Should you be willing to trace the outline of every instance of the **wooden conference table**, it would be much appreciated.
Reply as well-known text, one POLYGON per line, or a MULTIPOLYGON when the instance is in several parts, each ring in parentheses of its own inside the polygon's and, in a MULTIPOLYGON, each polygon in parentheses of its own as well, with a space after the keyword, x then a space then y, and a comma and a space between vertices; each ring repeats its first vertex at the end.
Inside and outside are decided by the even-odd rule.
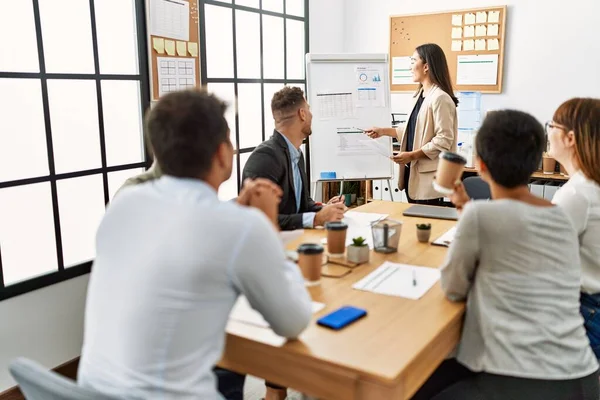
MULTIPOLYGON (((463 303, 453 303, 445 299, 439 282, 418 301, 352 289, 351 285, 387 261, 434 267, 440 266, 448 249, 418 242, 416 236, 416 223, 428 222, 432 224, 432 241, 453 226, 455 221, 431 220, 401 216, 408 204, 388 202, 372 202, 353 211, 389 214, 389 218, 404 221, 398 252, 388 255, 371 252, 371 262, 354 268, 350 274, 340 278, 322 278, 321 285, 309 289, 314 301, 325 303, 326 307, 314 316, 310 325, 298 340, 285 342, 268 329, 233 321, 228 323, 226 348, 219 366, 265 379, 297 390, 308 395, 328 400, 375 399, 409 399, 458 343, 465 308, 463 303), (351 305, 366 309, 368 314, 365 318, 337 332, 316 325, 318 318, 344 305, 351 305)), ((291 243, 288 249, 294 249, 302 242, 319 242, 325 235, 324 230, 307 230, 301 238, 291 243)))

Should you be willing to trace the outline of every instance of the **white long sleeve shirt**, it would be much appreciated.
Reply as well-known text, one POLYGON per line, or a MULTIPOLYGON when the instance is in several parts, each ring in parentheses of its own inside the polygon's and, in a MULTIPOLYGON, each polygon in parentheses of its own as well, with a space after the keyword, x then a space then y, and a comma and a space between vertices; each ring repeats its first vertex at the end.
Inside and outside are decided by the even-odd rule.
POLYGON ((79 384, 125 399, 216 399, 218 395, 212 369, 222 355, 228 316, 239 294, 244 294, 252 306, 263 315, 277 334, 290 338, 298 337, 311 320, 311 301, 297 266, 286 261, 283 246, 271 223, 261 212, 229 202, 220 202, 215 191, 201 180, 164 177, 123 190, 110 206, 99 228, 96 239, 97 253, 90 280, 86 307, 84 341, 79 372, 79 384))

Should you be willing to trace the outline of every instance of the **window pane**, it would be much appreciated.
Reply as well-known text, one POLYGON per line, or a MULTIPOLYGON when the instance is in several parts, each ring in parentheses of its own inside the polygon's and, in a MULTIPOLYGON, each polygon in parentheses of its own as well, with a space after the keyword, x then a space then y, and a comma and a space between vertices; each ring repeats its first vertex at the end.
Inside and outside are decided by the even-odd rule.
POLYGON ((304 79, 305 59, 304 27, 304 22, 286 19, 287 29, 287 79, 304 79))
POLYGON ((293 15, 303 17, 304 15, 304 0, 285 0, 286 2, 286 13, 290 15, 293 15))
POLYGON ((284 79, 284 74, 284 19, 282 18, 263 15, 263 63, 264 77, 267 79, 284 79))
POLYGON ((228 104, 228 107, 226 111, 225 116, 229 126, 230 134, 231 142, 237 150, 237 144, 235 139, 236 131, 235 121, 236 109, 236 101, 234 87, 234 83, 208 83, 207 90, 215 95, 228 104))
POLYGON ((232 18, 232 10, 228 8, 210 5, 205 5, 205 12, 206 49, 207 65, 207 76, 210 78, 218 77, 223 78, 233 78, 233 41, 232 18))
POLYGON ((266 10, 276 12, 283 13, 283 0, 262 0, 262 6, 263 10, 266 10))
POLYGON ((238 193, 237 180, 237 166, 236 155, 234 155, 232 167, 232 173, 230 179, 225 182, 219 187, 218 194, 219 199, 223 201, 227 201, 237 197, 238 193))
POLYGON ((141 174, 145 171, 144 168, 135 168, 121 171, 117 171, 108 173, 108 182, 109 194, 109 198, 111 201, 117 192, 125 182, 128 179, 134 176, 141 174))
MULTIPOLYGON (((246 163, 251 154, 251 152, 247 152, 249 153, 241 153, 240 156, 240 170, 242 174, 246 163)), ((240 186, 244 185, 243 184, 243 182, 241 182, 240 186)))
POLYGON ((237 52, 237 74, 238 78, 260 78, 260 15, 256 13, 237 10, 236 13, 236 46, 237 52))
POLYGON ((46 175, 49 173, 48 166, 46 140, 46 134, 42 101, 40 80, 34 79, 0 79, 0 182, 46 175))
POLYGON ((50 186, 49 182, 37 184, 0 189, 0 241, 3 271, 5 284, 9 285, 27 279, 58 270, 53 212, 50 186))
POLYGON ((105 210, 102 174, 62 180, 57 181, 58 200, 64 263, 65 267, 71 267, 93 259, 95 255, 95 237, 98 226, 105 210))
POLYGON ((249 7, 258 8, 260 7, 259 0, 235 0, 235 4, 249 7))
POLYGON ((261 91, 260 83, 253 83, 251 84, 238 84, 238 105, 240 148, 254 147, 262 142, 261 91))
POLYGON ((89 80, 48 80, 48 92, 56 173, 65 173, 101 167, 101 156, 99 135, 97 94, 95 81, 89 80))
POLYGON ((43 41, 46 71, 52 73, 95 73, 94 68, 89 1, 75 0, 39 0, 40 13, 43 41))
POLYGON ((31 1, 0 1, 0 41, 0 71, 7 72, 39 72, 39 64, 35 24, 32 3, 31 1))
POLYGON ((264 104, 265 126, 265 138, 268 139, 273 133, 275 127, 271 109, 271 101, 274 94, 285 86, 282 84, 264 84, 264 104))
POLYGON ((106 149, 107 165, 112 166, 140 162, 144 161, 144 146, 143 141, 140 92, 139 81, 116 81, 102 80, 101 85, 106 149))
POLYGON ((138 74, 138 60, 136 22, 135 7, 134 0, 103 0, 94 2, 97 33, 100 73, 105 74, 138 74))

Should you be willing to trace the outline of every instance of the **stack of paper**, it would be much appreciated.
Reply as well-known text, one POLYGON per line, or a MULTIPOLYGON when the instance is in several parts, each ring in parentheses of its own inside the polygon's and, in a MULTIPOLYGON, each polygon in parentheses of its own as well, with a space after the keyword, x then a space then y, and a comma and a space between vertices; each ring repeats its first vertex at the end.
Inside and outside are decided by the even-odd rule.
POLYGON ((359 236, 365 238, 368 245, 372 250, 373 246, 371 224, 380 220, 384 219, 389 215, 385 214, 367 213, 353 211, 349 211, 344 214, 343 222, 344 222, 348 225, 348 229, 346 239, 346 245, 352 244, 352 239, 359 236))
POLYGON ((453 227, 450 229, 434 241, 431 243, 434 245, 449 247, 453 240, 455 235, 456 229, 456 227, 453 227))
POLYGON ((367 291, 379 294, 403 297, 416 300, 423 296, 440 278, 440 272, 437 268, 432 268, 385 262, 380 267, 352 286, 355 289, 367 291))
MULTIPOLYGON (((261 327, 270 328, 268 323, 259 312, 253 309, 245 296, 240 296, 234 306, 230 314, 229 318, 236 321, 261 327)), ((313 314, 322 310, 325 306, 325 304, 316 302, 312 302, 312 308, 313 314)))

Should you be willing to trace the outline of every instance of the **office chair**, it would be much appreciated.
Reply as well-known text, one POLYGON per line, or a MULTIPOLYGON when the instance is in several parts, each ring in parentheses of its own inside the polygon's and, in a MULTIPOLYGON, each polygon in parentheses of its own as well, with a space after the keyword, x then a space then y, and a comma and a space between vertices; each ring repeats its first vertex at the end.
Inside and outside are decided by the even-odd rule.
POLYGON ((473 176, 464 179, 463 184, 468 195, 471 199, 478 200, 487 200, 491 199, 491 192, 488 184, 482 180, 479 176, 473 176))
POLYGON ((36 362, 23 358, 19 358, 10 362, 9 369, 11 374, 18 384, 26 400, 118 400, 118 399, 102 394, 94 390, 80 387, 73 381, 45 368, 36 362))

